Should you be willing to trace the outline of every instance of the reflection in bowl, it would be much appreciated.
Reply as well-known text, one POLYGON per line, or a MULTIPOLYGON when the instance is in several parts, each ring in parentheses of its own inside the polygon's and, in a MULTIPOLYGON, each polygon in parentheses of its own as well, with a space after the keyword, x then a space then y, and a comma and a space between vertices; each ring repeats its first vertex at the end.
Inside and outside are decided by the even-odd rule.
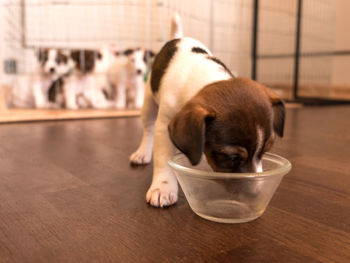
POLYGON ((173 169, 192 210, 198 215, 206 219, 218 222, 227 223, 239 223, 254 220, 263 214, 284 175, 290 171, 291 165, 289 161, 275 154, 266 153, 263 158, 263 173, 225 173, 213 172, 204 157, 198 166, 192 166, 184 154, 178 153, 169 160, 169 164, 173 169))

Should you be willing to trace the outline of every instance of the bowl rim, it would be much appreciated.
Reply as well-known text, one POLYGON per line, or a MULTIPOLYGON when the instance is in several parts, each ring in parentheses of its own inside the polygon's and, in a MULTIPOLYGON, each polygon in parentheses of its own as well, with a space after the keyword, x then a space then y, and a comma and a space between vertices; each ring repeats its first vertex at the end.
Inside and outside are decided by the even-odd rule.
POLYGON ((293 165, 285 158, 273 153, 268 152, 264 154, 263 159, 268 160, 275 162, 279 162, 283 164, 279 167, 275 169, 270 170, 258 173, 235 173, 213 172, 200 170, 183 166, 175 162, 175 158, 179 156, 183 156, 186 158, 184 154, 179 152, 172 156, 168 162, 169 166, 175 170, 185 172, 186 175, 196 177, 216 179, 221 178, 262 178, 276 176, 280 175, 284 175, 290 171, 293 165))

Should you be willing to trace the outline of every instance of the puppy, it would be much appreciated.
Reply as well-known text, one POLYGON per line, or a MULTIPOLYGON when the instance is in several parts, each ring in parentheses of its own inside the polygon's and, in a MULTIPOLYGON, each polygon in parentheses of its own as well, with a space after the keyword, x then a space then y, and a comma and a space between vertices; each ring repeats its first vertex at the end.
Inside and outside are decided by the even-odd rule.
POLYGON ((73 50, 70 55, 75 65, 73 73, 68 78, 64 86, 65 101, 67 109, 74 109, 91 107, 101 109, 110 108, 112 105, 106 98, 103 91, 107 82, 105 75, 108 67, 104 65, 109 65, 107 53, 94 50, 73 50))
MULTIPOLYGON (((144 105, 142 110, 143 136, 141 143, 137 151, 130 156, 130 163, 135 164, 145 164, 150 162, 153 153, 154 169, 152 183, 146 195, 146 199, 152 206, 161 207, 168 206, 176 203, 178 196, 178 186, 176 178, 167 163, 174 153, 176 148, 186 155, 190 162, 194 165, 199 163, 203 153, 214 171, 227 172, 262 172, 261 160, 264 153, 270 149, 276 136, 283 136, 285 110, 283 101, 263 85, 249 79, 235 78, 229 70, 219 59, 215 58, 203 44, 193 38, 179 38, 168 41, 155 58, 150 78, 147 84, 144 105)), ((172 20, 173 27, 179 27, 179 17, 172 20)))
POLYGON ((139 48, 134 49, 128 49, 121 53, 116 52, 116 60, 110 67, 107 74, 108 80, 112 88, 111 94, 115 102, 115 106, 117 109, 134 108, 141 108, 143 103, 145 86, 144 77, 147 71, 147 67, 152 59, 155 55, 152 51, 139 48))
POLYGON ((46 48, 44 49, 39 49, 36 53, 37 60, 38 62, 36 70, 34 74, 19 76, 18 79, 14 85, 12 92, 12 103, 14 107, 21 107, 28 108, 32 107, 41 108, 55 108, 59 107, 58 103, 49 101, 49 90, 53 82, 65 75, 69 74, 73 67, 73 63, 66 52, 58 49, 46 48))

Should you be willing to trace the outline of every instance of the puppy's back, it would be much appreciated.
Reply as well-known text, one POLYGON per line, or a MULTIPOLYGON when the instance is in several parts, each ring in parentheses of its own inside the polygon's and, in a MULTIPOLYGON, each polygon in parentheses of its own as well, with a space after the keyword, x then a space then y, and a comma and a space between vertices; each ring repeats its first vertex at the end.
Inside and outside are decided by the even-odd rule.
POLYGON ((171 40, 163 47, 156 57, 152 69, 152 73, 150 82, 152 91, 157 101, 167 100, 167 104, 172 104, 176 105, 184 103, 206 85, 219 80, 231 79, 232 75, 219 59, 214 58, 208 48, 200 42, 191 38, 186 37, 184 38, 171 40))

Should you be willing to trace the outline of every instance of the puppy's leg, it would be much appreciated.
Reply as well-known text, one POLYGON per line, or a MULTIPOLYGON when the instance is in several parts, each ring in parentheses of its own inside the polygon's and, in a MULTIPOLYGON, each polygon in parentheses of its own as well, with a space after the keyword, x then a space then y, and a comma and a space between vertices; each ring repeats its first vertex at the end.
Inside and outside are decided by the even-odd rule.
POLYGON ((137 150, 130 156, 130 160, 131 164, 146 164, 150 162, 152 158, 153 143, 153 139, 154 125, 157 117, 158 107, 154 100, 152 96, 151 90, 149 85, 147 85, 146 94, 145 93, 144 103, 141 114, 141 117, 143 125, 143 137, 141 142, 137 150))
POLYGON ((122 82, 118 83, 116 91, 116 98, 115 107, 118 109, 125 109, 126 107, 126 83, 122 82))
POLYGON ((141 108, 144 100, 145 90, 145 86, 144 81, 142 76, 137 76, 136 79, 136 83, 135 88, 136 86, 136 92, 135 101, 134 103, 136 108, 139 109, 141 108))
POLYGON ((78 109, 76 94, 77 85, 79 85, 78 81, 75 78, 71 77, 72 78, 68 80, 64 87, 64 93, 66 108, 71 109, 78 109))
POLYGON ((107 84, 105 76, 101 74, 96 74, 96 76, 91 77, 90 83, 89 86, 91 86, 91 103, 93 108, 100 109, 104 109, 111 108, 112 104, 108 101, 104 94, 102 90, 107 84))
POLYGON ((35 103, 35 107, 38 108, 47 108, 48 106, 47 100, 43 91, 43 86, 44 84, 42 80, 38 81, 37 79, 33 84, 33 94, 35 103))
POLYGON ((92 102, 92 107, 98 109, 108 109, 113 107, 111 106, 113 106, 111 102, 107 100, 104 94, 101 90, 95 90, 94 92, 94 96, 92 102))
POLYGON ((146 195, 147 202, 156 207, 160 207, 169 206, 177 202, 178 194, 178 186, 177 179, 168 165, 168 161, 175 152, 175 148, 170 139, 168 133, 168 117, 159 115, 155 126, 155 130, 154 137, 155 135, 154 150, 154 171, 153 176, 152 183, 146 195))

